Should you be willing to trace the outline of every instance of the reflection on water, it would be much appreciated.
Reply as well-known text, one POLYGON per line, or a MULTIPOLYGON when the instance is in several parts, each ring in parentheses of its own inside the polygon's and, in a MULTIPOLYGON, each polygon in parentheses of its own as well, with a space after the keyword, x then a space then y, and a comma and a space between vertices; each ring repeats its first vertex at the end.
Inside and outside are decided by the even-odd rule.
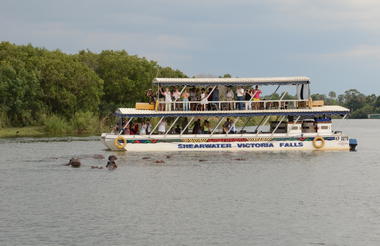
POLYGON ((380 162, 378 158, 379 120, 350 120, 336 122, 336 130, 341 130, 359 140, 359 152, 316 152, 254 153, 245 152, 129 153, 117 153, 119 169, 112 171, 91 169, 92 164, 105 166, 108 155, 116 153, 105 150, 103 145, 96 138, 72 139, 68 141, 64 139, 16 139, 0 141, 0 192, 2 196, 0 203, 0 245, 222 245, 377 245, 380 239, 379 227, 380 207, 380 162), (80 157, 83 166, 78 169, 63 166, 71 157, 80 157))

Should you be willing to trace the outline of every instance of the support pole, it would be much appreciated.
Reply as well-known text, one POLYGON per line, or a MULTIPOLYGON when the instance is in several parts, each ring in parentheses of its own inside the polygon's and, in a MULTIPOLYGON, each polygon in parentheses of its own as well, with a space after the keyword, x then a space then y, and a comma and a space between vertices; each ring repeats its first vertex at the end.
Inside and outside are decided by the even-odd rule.
POLYGON ((166 130, 165 136, 168 134, 177 121, 178 121, 179 117, 177 117, 173 122, 167 131, 166 130))
POLYGON ((122 128, 122 129, 119 133, 120 136, 121 134, 126 127, 128 125, 130 125, 128 124, 132 121, 133 117, 131 117, 127 122, 122 128))
POLYGON ((216 130, 220 125, 222 121, 222 119, 223 121, 225 117, 222 117, 217 124, 213 130, 210 135, 210 137, 213 135, 216 130))
POLYGON ((153 129, 149 135, 149 138, 151 136, 158 126, 162 121, 164 119, 164 115, 163 117, 161 117, 159 121, 153 129))
POLYGON ((241 137, 243 135, 243 131, 246 126, 250 120, 249 116, 248 118, 247 116, 247 120, 240 131, 241 133, 241 137))
POLYGON ((298 116, 295 121, 294 123, 297 123, 299 120, 301 116, 298 116))
POLYGON ((180 136, 182 136, 185 131, 189 126, 194 119, 194 117, 192 117, 188 123, 182 131, 181 130, 180 136))
POLYGON ((282 122, 284 120, 285 116, 282 116, 280 119, 279 123, 277 124, 275 128, 272 132, 270 137, 272 137, 273 136, 275 132, 278 128, 282 122))
MULTIPOLYGON (((262 125, 265 125, 268 121, 270 118, 269 114, 267 117, 266 115, 266 118, 262 125)), ((256 137, 257 137, 259 133, 258 128, 260 127, 257 128, 256 137)))

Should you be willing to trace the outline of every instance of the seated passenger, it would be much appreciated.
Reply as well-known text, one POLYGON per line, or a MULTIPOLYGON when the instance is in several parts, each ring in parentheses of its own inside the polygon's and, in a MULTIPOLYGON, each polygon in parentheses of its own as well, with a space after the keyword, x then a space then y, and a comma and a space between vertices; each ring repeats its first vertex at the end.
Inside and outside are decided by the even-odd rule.
POLYGON ((166 132, 166 121, 164 120, 162 120, 159 125, 158 128, 158 133, 161 134, 165 134, 166 132))
POLYGON ((193 132, 191 133, 196 134, 201 134, 201 121, 199 118, 198 120, 194 122, 193 127, 193 132))
POLYGON ((210 125, 208 120, 206 120, 203 122, 202 129, 203 134, 208 134, 212 133, 210 131, 210 125))
POLYGON ((174 130, 175 134, 180 134, 181 132, 181 128, 179 126, 178 124, 174 130))
POLYGON ((228 117, 226 121, 223 125, 223 132, 224 134, 228 133, 231 127, 231 121, 228 117))

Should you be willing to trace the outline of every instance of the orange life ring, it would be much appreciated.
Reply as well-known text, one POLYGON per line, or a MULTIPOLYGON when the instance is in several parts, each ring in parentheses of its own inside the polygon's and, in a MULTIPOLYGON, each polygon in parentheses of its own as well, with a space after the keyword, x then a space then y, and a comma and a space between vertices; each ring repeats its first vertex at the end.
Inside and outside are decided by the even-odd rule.
POLYGON ((318 136, 313 139, 313 144, 314 148, 319 149, 323 148, 325 144, 325 141, 323 137, 318 136))
POLYGON ((127 143, 125 138, 121 136, 119 136, 115 138, 114 141, 114 145, 119 149, 124 149, 127 143), (123 142, 121 143, 120 144, 120 139, 123 142))

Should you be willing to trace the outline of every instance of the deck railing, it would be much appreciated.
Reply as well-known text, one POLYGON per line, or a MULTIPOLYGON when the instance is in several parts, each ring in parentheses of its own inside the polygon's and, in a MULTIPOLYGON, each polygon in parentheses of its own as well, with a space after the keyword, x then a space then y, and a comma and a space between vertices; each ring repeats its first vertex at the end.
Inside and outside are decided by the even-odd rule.
POLYGON ((159 101, 156 106, 156 110, 161 111, 201 111, 220 110, 224 111, 229 110, 264 110, 277 109, 275 110, 284 109, 300 109, 309 107, 309 100, 253 100, 255 101, 250 100, 248 101, 208 101, 207 104, 204 104, 200 101, 191 101, 187 102, 181 101, 175 101, 167 103, 163 101, 159 101))

